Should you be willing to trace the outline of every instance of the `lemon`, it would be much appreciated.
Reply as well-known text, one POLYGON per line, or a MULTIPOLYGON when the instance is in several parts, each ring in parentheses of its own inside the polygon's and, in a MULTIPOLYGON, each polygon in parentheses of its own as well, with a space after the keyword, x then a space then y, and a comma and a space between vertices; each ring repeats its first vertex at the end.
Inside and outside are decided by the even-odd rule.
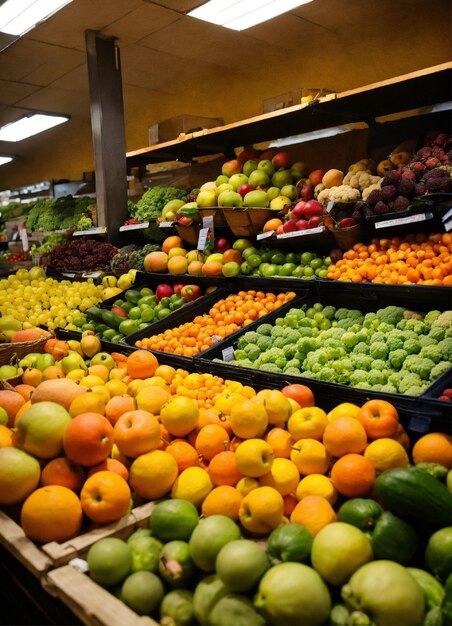
POLYGON ((370 443, 364 451, 364 455, 372 464, 377 472, 382 472, 388 469, 399 467, 407 467, 409 464, 409 459, 405 448, 396 440, 389 438, 380 438, 370 443))
POLYGON ((306 438, 312 438, 320 441, 322 439, 323 433, 328 423, 328 418, 326 412, 317 407, 305 407, 295 412, 288 420, 287 428, 289 432, 295 440, 306 438))
POLYGON ((75 417, 78 415, 88 412, 93 412, 101 415, 105 415, 105 400, 100 394, 94 391, 91 391, 76 397, 71 403, 69 410, 71 417, 75 417))
POLYGON ((207 471, 199 467, 189 467, 181 472, 174 483, 171 492, 171 497, 186 500, 190 502, 195 506, 199 508, 206 497, 214 487, 207 471))
POLYGON ((93 374, 89 374, 82 379, 81 378, 80 385, 88 388, 91 389, 95 386, 103 386, 104 384, 104 380, 99 376, 93 374))
POLYGON ((294 463, 288 459, 282 458, 275 458, 269 472, 259 478, 261 485, 272 487, 278 491, 283 496, 288 495, 296 490, 300 479, 300 475, 298 469, 294 463))
POLYGON ((249 477, 242 477, 238 482, 235 487, 243 496, 247 495, 251 491, 261 486, 261 483, 257 479, 249 477))
MULTIPOLYGON (((121 380, 114 379, 106 382, 105 386, 109 393, 111 397, 116 396, 123 395, 128 393, 128 386, 121 380)), ((128 394, 131 395, 133 394, 128 394)))
POLYGON ((311 474, 304 477, 299 483, 296 489, 296 496, 298 500, 302 500, 304 497, 313 495, 322 496, 332 505, 336 502, 338 495, 336 490, 333 485, 331 480, 327 476, 320 474, 311 474))

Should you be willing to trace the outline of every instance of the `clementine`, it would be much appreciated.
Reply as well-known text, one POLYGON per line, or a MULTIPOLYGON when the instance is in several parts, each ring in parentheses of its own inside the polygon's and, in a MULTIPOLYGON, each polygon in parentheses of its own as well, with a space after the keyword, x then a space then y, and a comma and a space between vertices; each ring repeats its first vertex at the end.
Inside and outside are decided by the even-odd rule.
POLYGON ((96 523, 104 524, 116 521, 127 513, 131 504, 131 491, 126 481, 117 473, 110 471, 101 471, 95 473, 88 478, 82 488, 80 496, 81 504, 83 511, 88 518, 96 523))
POLYGON ((108 471, 117 473, 120 476, 126 481, 128 481, 129 472, 126 466, 122 462, 117 459, 113 458, 108 458, 100 463, 90 468, 88 473, 88 477, 98 472, 103 471, 108 471))
POLYGON ((375 469, 370 460, 361 454, 347 454, 338 459, 333 466, 331 473, 331 480, 336 490, 341 494, 349 498, 362 497, 369 495, 374 486, 376 475, 375 469))
POLYGON ((155 356, 150 351, 144 350, 137 350, 128 356, 126 365, 128 374, 135 379, 145 379, 153 376, 159 364, 155 356))
POLYGON ((433 432, 425 435, 418 439, 413 448, 412 453, 414 463, 431 462, 440 464, 450 469, 452 468, 452 437, 445 433, 433 432))
POLYGON ((105 404, 105 416, 113 426, 114 426, 118 419, 125 413, 129 411, 132 411, 136 408, 135 399, 128 395, 118 395, 113 397, 105 404))
POLYGON ((81 530, 83 518, 82 506, 78 497, 72 490, 60 485, 48 485, 38 489, 28 496, 23 505, 21 513, 21 526, 28 537, 40 543, 57 542, 64 542, 77 535, 81 530))
POLYGON ((42 471, 41 478, 41 486, 55 485, 59 485, 70 489, 76 493, 79 493, 85 480, 85 474, 83 468, 64 457, 58 457, 48 462, 42 471))
POLYGON ((213 515, 223 515, 229 517, 235 521, 239 519, 239 511, 243 496, 237 488, 227 485, 223 485, 216 487, 207 495, 202 504, 201 510, 202 516, 207 517, 213 515))

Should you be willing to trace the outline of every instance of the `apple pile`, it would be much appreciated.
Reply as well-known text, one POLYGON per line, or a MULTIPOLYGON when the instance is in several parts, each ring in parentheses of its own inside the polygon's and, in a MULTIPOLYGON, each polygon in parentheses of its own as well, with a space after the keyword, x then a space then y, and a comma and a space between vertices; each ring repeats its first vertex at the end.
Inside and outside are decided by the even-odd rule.
POLYGON ((324 212, 322 207, 317 200, 312 199, 307 201, 303 200, 299 200, 291 210, 287 214, 287 220, 276 231, 277 234, 308 230, 322 226, 323 222, 323 216, 324 212))

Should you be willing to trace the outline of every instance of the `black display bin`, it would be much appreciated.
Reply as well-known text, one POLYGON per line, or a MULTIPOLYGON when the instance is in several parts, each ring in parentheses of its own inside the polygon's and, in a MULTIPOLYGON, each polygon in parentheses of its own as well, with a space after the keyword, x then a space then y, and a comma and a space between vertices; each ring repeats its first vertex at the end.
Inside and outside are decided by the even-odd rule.
MULTIPOLYGON (((450 411, 448 416, 444 410, 444 402, 438 401, 434 402, 423 395, 418 397, 353 388, 342 383, 329 383, 305 377, 261 371, 257 369, 241 367, 224 362, 213 361, 216 359, 223 359, 224 351, 231 347, 235 347, 239 337, 249 331, 255 330, 261 323, 272 323, 293 307, 289 306, 269 313, 264 319, 259 319, 203 352, 194 357, 196 367, 202 372, 209 372, 227 379, 234 379, 247 385, 281 389, 284 385, 296 383, 307 385, 314 393, 318 405, 328 411, 344 401, 360 405, 370 399, 384 399, 394 405, 403 417, 404 425, 416 435, 421 435, 435 428, 445 432, 450 429, 450 411)), ((292 301, 292 306, 310 305, 318 301, 325 305, 331 304, 337 307, 360 309, 365 313, 390 305, 408 306, 397 293, 384 290, 379 294, 377 303, 371 293, 361 285, 352 284, 353 289, 338 289, 334 296, 325 291, 321 294, 307 294, 302 298, 292 301)), ((435 303, 435 307, 431 306, 425 309, 444 308, 435 303)))
POLYGON ((438 399, 444 389, 452 387, 452 367, 441 376, 438 378, 425 390, 421 396, 421 400, 431 406, 433 411, 442 413, 444 419, 449 425, 448 432, 452 432, 452 401, 444 401, 438 399))

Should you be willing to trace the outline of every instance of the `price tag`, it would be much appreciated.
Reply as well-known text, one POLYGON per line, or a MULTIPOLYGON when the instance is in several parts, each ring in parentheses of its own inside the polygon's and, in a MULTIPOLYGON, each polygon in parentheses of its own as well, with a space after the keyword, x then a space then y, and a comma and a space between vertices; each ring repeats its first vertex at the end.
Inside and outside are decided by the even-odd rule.
POLYGON ((83 573, 87 573, 89 570, 88 564, 86 560, 79 558, 75 558, 69 561, 69 565, 73 567, 83 573))
POLYGON ((168 228, 173 226, 173 222, 165 221, 163 222, 159 222, 159 227, 162 228, 168 228))
POLYGON ((442 218, 442 220, 444 223, 448 221, 452 218, 452 207, 442 218))
POLYGON ((262 240, 271 237, 275 232, 275 230, 271 230, 266 232, 261 233, 256 236, 256 240, 262 240))
POLYGON ((207 245, 207 240, 209 232, 209 228, 201 228, 199 232, 198 242, 197 247, 198 250, 203 251, 206 249, 207 245))
POLYGON ((446 232, 450 232, 452 229, 452 219, 450 220, 444 224, 444 227, 446 232))
POLYGON ((333 201, 329 201, 326 208, 327 213, 329 214, 334 206, 335 202, 333 201))
POLYGON ((288 238, 304 236, 314 234, 322 233, 324 230, 323 226, 318 226, 320 227, 317 227, 305 230, 295 231, 287 233, 283 233, 283 234, 277 236, 278 239, 284 239, 288 238))
POLYGON ((223 339, 222 337, 217 335, 213 335, 211 339, 213 344, 217 343, 223 339))
POLYGON ((215 216, 212 215, 204 217, 203 218, 202 220, 203 228, 208 228, 212 233, 213 235, 214 231, 214 217, 215 216))
POLYGON ((233 361, 235 357, 235 355, 233 345, 222 350, 222 357, 225 362, 233 361))
POLYGON ((68 278, 73 278, 77 275, 74 273, 62 273, 62 276, 64 276, 68 278))
POLYGON ((408 429, 423 434, 428 433, 430 428, 431 418, 430 417, 422 416, 412 416, 410 419, 408 429))
POLYGON ((19 236, 21 240, 24 252, 27 252, 29 249, 29 244, 27 232, 26 228, 20 228, 19 231, 19 236))
POLYGON ((80 236, 93 235, 104 234, 107 232, 105 227, 96 227, 85 230, 73 232, 73 236, 80 236))
POLYGON ((400 225, 408 224, 425 221, 433 217, 433 213, 423 213, 419 214, 390 220, 385 220, 375 223, 375 228, 378 229, 387 228, 400 225))
POLYGON ((119 230, 121 232, 128 231, 132 230, 145 229, 149 227, 149 222, 143 222, 145 223, 133 224, 125 225, 120 227, 119 230))
POLYGON ((82 274, 82 278, 97 278, 101 276, 101 272, 100 271, 97 271, 93 272, 86 272, 82 274))

